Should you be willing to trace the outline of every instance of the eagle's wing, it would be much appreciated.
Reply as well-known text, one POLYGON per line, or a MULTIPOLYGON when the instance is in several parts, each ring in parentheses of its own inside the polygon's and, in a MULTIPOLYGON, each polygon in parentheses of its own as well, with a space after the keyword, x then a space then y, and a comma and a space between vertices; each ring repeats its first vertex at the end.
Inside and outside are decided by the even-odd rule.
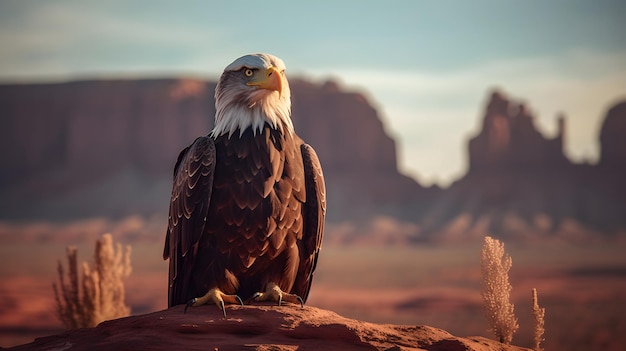
POLYGON ((168 227, 163 255, 164 259, 170 259, 169 266, 169 287, 168 307, 186 302, 190 277, 195 260, 199 241, 204 231, 212 191, 216 157, 214 141, 209 137, 198 137, 193 144, 181 151, 174 169, 174 178, 169 211, 168 227))
POLYGON ((322 169, 320 162, 313 148, 307 144, 301 144, 301 150, 304 166, 306 197, 306 201, 303 205, 303 211, 304 221, 302 237, 300 244, 300 263, 297 276, 294 285, 293 292, 301 297, 305 301, 307 300, 317 262, 319 252, 321 248, 324 230, 324 225, 326 210, 326 192, 322 169))

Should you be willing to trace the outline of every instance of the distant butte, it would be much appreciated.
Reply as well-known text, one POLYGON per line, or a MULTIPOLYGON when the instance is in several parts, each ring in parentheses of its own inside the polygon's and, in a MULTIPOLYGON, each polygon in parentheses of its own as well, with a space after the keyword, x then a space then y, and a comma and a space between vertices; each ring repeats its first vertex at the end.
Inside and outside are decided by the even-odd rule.
POLYGON ((569 163, 563 152, 566 124, 565 116, 558 116, 558 134, 552 139, 547 139, 537 130, 534 124, 534 117, 524 103, 515 103, 506 98, 503 93, 494 90, 487 105, 483 121, 483 126, 481 132, 469 141, 469 173, 491 171, 497 171, 506 169, 519 171, 525 169, 533 169, 542 167, 561 167, 569 163))
POLYGON ((486 233, 496 233, 501 237, 523 239, 530 236, 582 238, 600 233, 610 236, 626 231, 626 102, 622 102, 610 108, 602 126, 600 138, 601 154, 599 165, 574 164, 564 154, 564 144, 567 136, 566 117, 562 114, 557 117, 558 133, 552 138, 546 138, 535 126, 533 115, 525 104, 515 102, 499 91, 493 91, 487 103, 480 132, 468 141, 469 171, 440 195, 431 209, 423 214, 429 221, 426 231, 437 240, 461 236, 481 237, 486 233))
MULTIPOLYGON (((328 222, 366 222, 377 215, 417 224, 416 240, 452 240, 482 236, 486 233, 501 237, 523 238, 529 235, 554 237, 570 233, 603 234, 606 238, 626 233, 626 101, 618 102, 609 109, 600 132, 601 157, 598 165, 572 163, 562 151, 567 138, 567 120, 563 114, 557 118, 558 133, 549 139, 538 129, 530 106, 515 101, 501 91, 492 91, 486 104, 480 132, 472 137, 467 148, 469 170, 447 189, 425 187, 397 170, 396 142, 386 131, 379 114, 363 94, 345 89, 334 81, 318 84, 291 78, 294 124, 299 135, 316 149, 324 168, 328 195, 328 222)), ((95 217, 123 218, 135 214, 165 214, 171 187, 172 168, 178 152, 197 137, 209 133, 213 123, 215 82, 184 78, 178 79, 97 80, 47 84, 0 84, 0 199, 0 220, 41 220, 64 221, 95 217)))

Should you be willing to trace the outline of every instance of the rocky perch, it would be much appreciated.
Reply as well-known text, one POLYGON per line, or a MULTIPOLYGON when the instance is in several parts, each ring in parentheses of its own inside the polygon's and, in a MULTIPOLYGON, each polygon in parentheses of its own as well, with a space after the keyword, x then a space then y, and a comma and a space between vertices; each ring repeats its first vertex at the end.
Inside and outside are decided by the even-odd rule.
POLYGON ((104 322, 96 327, 72 330, 56 335, 38 338, 34 342, 12 348, 18 350, 166 350, 291 350, 412 350, 447 351, 528 350, 523 348, 505 345, 483 337, 456 337, 443 330, 427 326, 406 326, 370 323, 342 317, 333 312, 312 307, 276 306, 227 306, 228 318, 223 318, 220 310, 214 306, 204 306, 190 309, 187 314, 183 314, 183 305, 145 315, 133 316, 104 322))

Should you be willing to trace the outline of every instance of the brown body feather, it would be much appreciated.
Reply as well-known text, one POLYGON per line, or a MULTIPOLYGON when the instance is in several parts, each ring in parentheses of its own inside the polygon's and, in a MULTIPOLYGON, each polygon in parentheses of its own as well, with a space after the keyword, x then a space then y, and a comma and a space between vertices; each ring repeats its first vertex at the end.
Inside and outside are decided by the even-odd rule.
POLYGON ((198 138, 192 145, 181 152, 176 165, 170 207, 169 222, 163 258, 170 258, 169 283, 169 306, 181 304, 216 287, 228 294, 237 294, 244 299, 264 290, 268 282, 275 282, 283 291, 300 295, 306 302, 322 241, 325 211, 325 190, 321 166, 313 149, 294 134, 281 132, 266 125, 262 131, 254 134, 250 128, 240 135, 198 138))

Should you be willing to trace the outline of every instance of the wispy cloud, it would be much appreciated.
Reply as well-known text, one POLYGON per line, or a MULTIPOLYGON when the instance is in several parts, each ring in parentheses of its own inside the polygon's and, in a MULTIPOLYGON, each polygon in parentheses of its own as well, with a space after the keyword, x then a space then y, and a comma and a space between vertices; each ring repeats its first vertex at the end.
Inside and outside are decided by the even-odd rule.
POLYGON ((19 25, 9 22, 0 23, 0 41, 4 47, 0 54, 0 78, 54 76, 74 75, 78 72, 134 72, 144 70, 162 70, 173 65, 184 66, 184 62, 199 49, 211 47, 219 35, 219 30, 205 27, 192 23, 162 28, 157 21, 119 16, 96 9, 53 3, 45 3, 33 8, 21 16, 19 25))

